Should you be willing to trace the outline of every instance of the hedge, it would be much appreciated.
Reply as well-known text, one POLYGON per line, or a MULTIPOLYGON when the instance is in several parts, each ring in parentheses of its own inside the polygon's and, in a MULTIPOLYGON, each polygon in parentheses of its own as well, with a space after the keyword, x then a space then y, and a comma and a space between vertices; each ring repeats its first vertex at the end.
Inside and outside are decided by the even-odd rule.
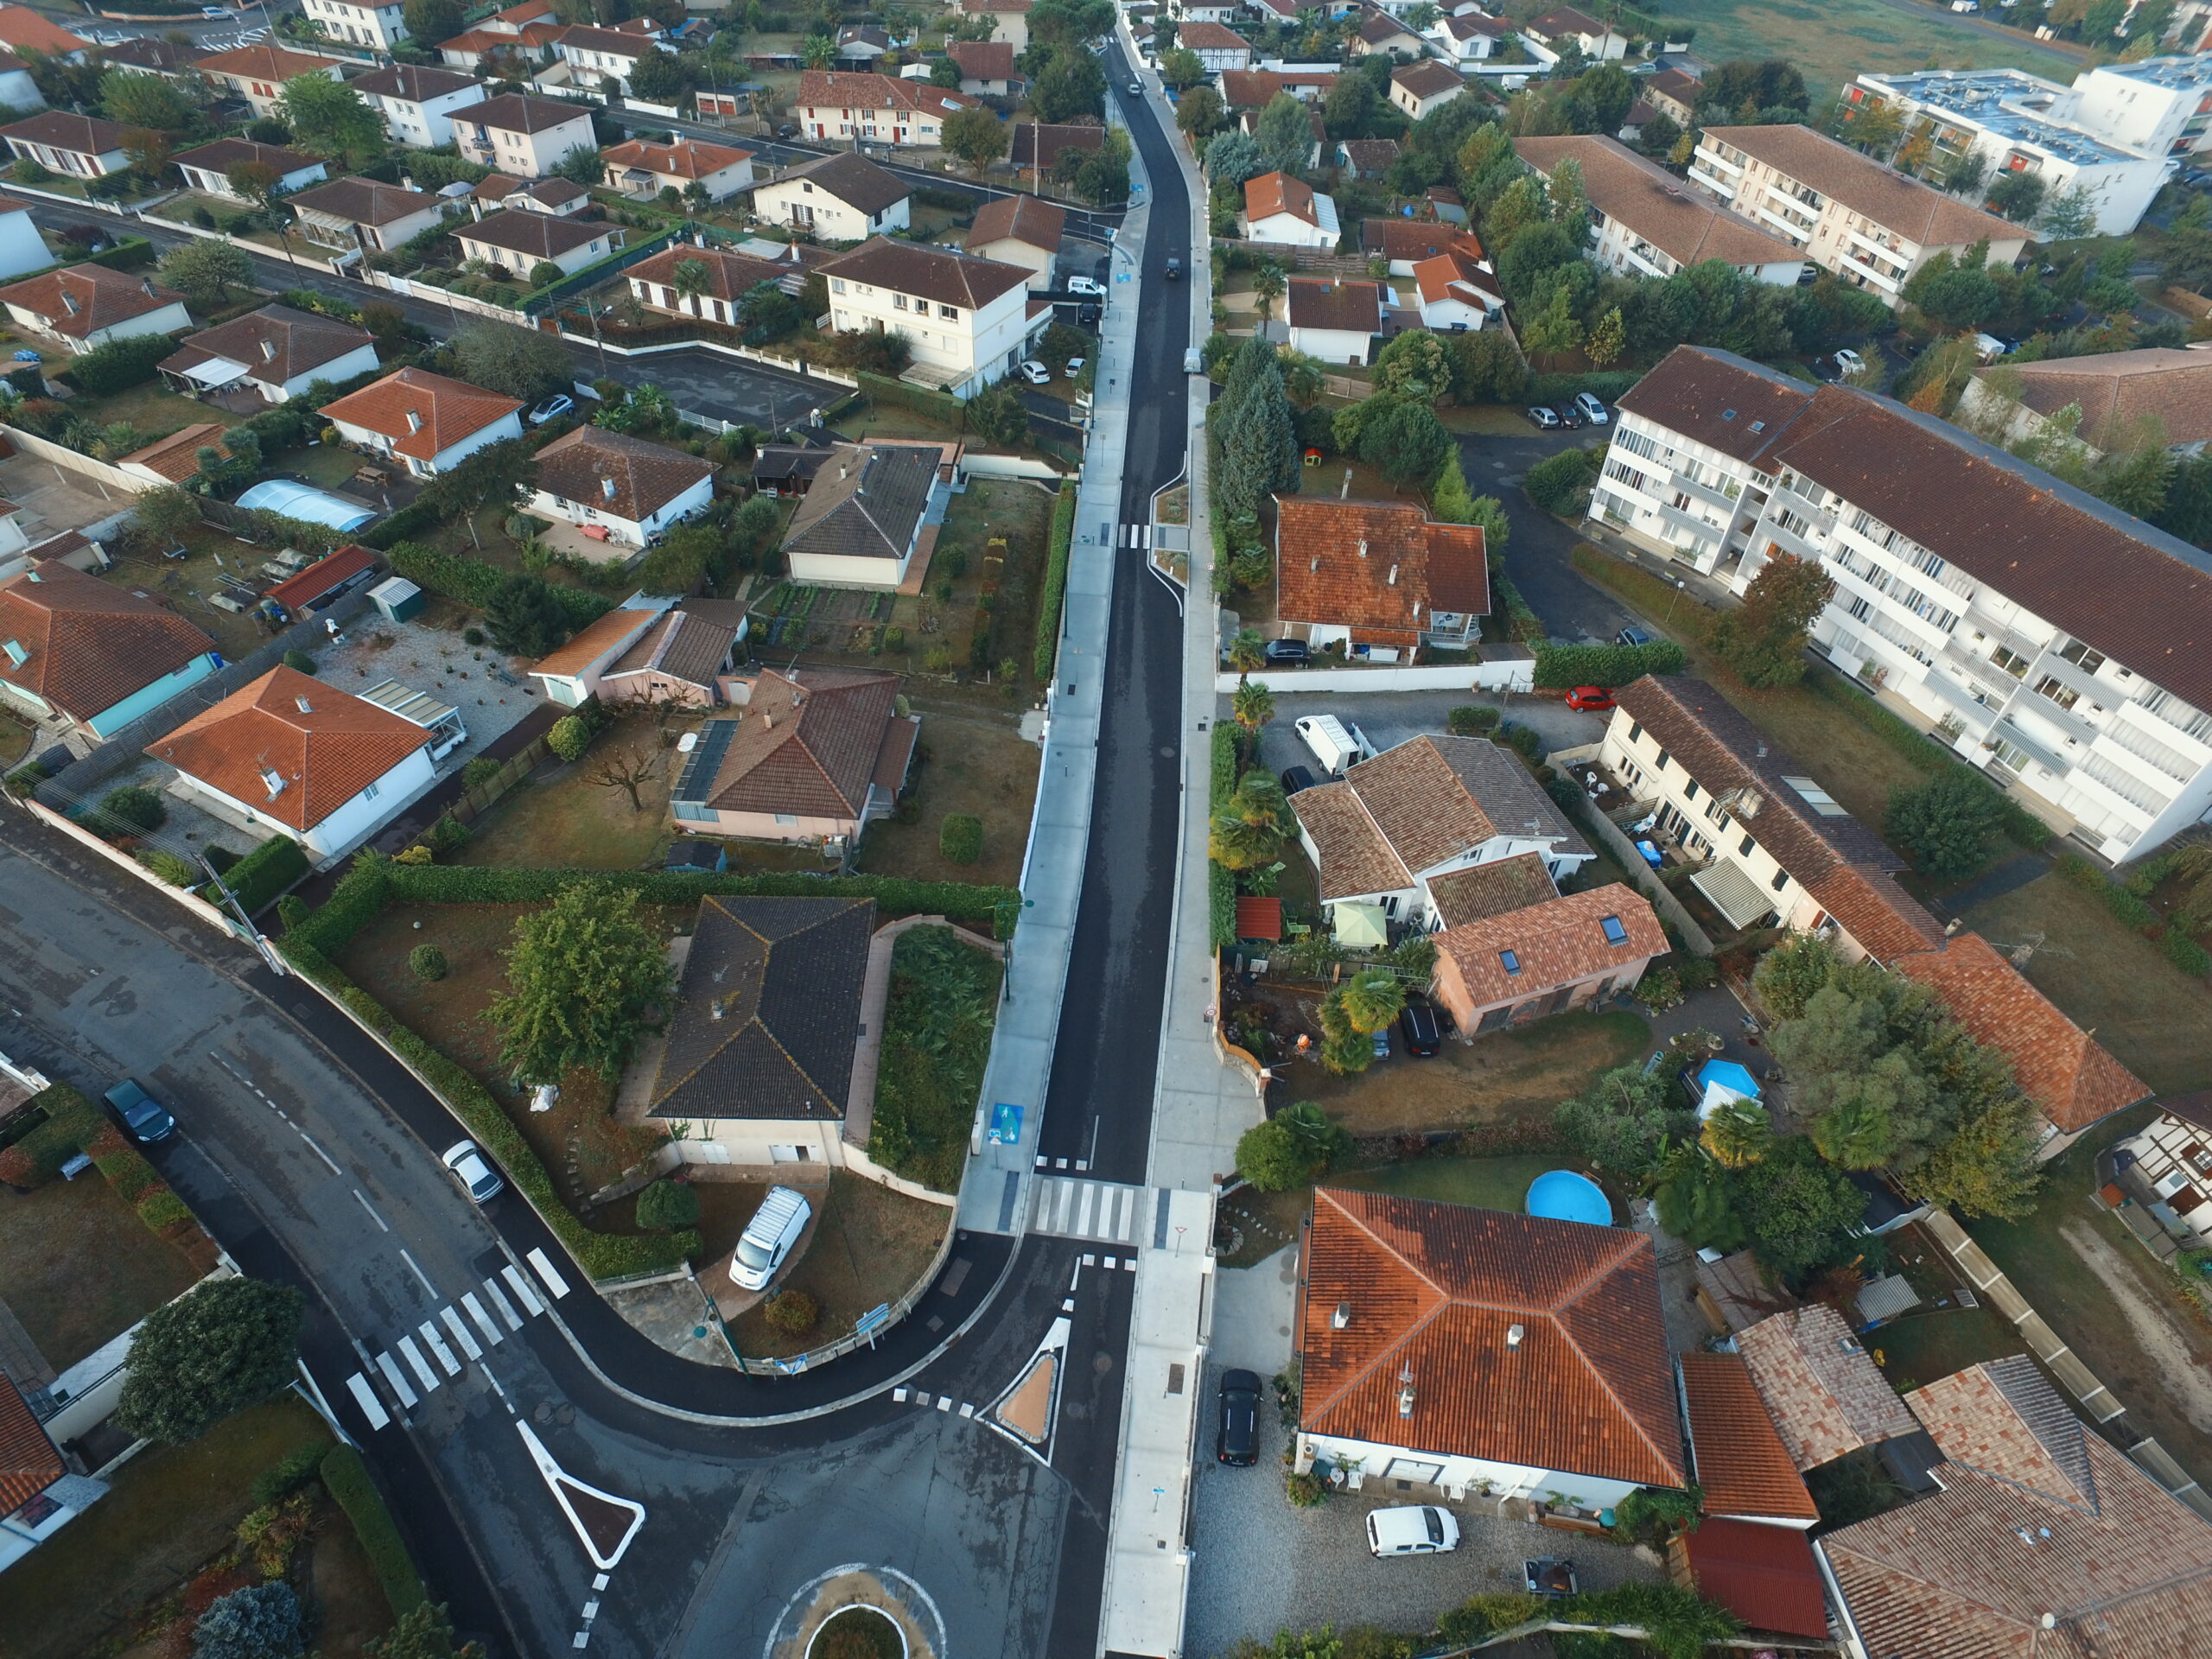
POLYGON ((334 1446, 322 1459, 319 1471, 326 1490, 348 1516, 395 1618, 403 1618, 428 1600, 420 1575, 385 1503, 370 1478, 360 1453, 351 1446, 334 1446))
POLYGON ((442 520, 435 505, 419 500, 387 516, 359 537, 363 543, 378 550, 387 550, 418 534, 434 529, 442 520))
POLYGON ((965 430, 965 404, 947 393, 931 391, 867 371, 854 372, 860 389, 875 402, 903 408, 940 423, 957 432, 965 430))
MULTIPOLYGON (((247 915, 251 916, 272 903, 279 895, 310 874, 306 852, 291 838, 277 834, 268 838, 227 870, 223 880, 247 915)), ((200 888, 200 896, 218 906, 225 903, 220 887, 211 882, 200 888)))
POLYGON ((1609 404, 1616 401, 1642 378, 1642 372, 1603 371, 1583 373, 1541 374, 1534 378, 1528 400, 1536 404, 1555 404, 1567 401, 1579 392, 1586 391, 1609 404))
MULTIPOLYGON (((1210 929, 1216 949, 1234 944, 1236 938, 1235 914, 1236 889, 1234 872, 1208 857, 1210 929)), ((1217 721, 1211 733, 1210 791, 1210 808, 1218 809, 1234 791, 1236 778, 1236 729, 1231 723, 1217 721)))
MULTIPOLYGON (((404 542, 389 548, 393 571, 431 591, 481 610, 512 573, 476 559, 459 557, 419 543, 404 542)), ((545 589, 563 610, 566 626, 580 629, 613 608, 611 600, 576 588, 546 582, 545 589)))
POLYGON ((1614 645, 1535 645, 1535 684, 1541 689, 1564 689, 1584 685, 1620 687, 1646 674, 1674 674, 1681 672, 1687 660, 1683 647, 1671 640, 1661 639, 1639 647, 1614 645))
POLYGON ((29 1178, 16 1184, 37 1185, 50 1179, 100 1132, 105 1122, 96 1105, 80 1091, 66 1084, 54 1084, 32 1098, 22 1109, 43 1109, 47 1121, 20 1138, 8 1150, 12 1160, 29 1165, 22 1173, 29 1178))
POLYGON ((87 263, 124 271, 143 268, 156 262, 160 252, 147 238, 133 237, 124 239, 116 245, 89 255, 87 263))
POLYGON ((155 378, 156 365, 175 350, 169 335, 157 334, 126 336, 109 340, 73 360, 66 372, 69 379, 88 397, 105 397, 155 378))
POLYGON ((2160 949, 2176 967, 2190 976, 2201 978, 2212 974, 2212 953, 2209 953, 2178 927, 2170 926, 2159 940, 2160 949))
POLYGON ((167 1190, 159 1174, 144 1157, 130 1146, 119 1143, 94 1155, 95 1166, 120 1196, 134 1205, 156 1190, 167 1190))
POLYGON ((1527 603, 1515 584, 1508 578, 1501 576, 1496 579, 1495 586, 1506 613, 1510 632, 1517 642, 1533 645, 1548 639, 1548 632, 1541 620, 1527 603))
POLYGON ((164 1184, 141 1196, 134 1207, 142 1222, 151 1230, 158 1234, 178 1223, 191 1219, 192 1212, 181 1198, 164 1184))
POLYGON ((1054 670, 1071 546, 1076 506, 1076 489, 1071 483, 1062 483, 1050 527, 1042 598, 1036 624, 1036 636, 1033 662, 1033 676, 1040 684, 1049 682, 1054 670))

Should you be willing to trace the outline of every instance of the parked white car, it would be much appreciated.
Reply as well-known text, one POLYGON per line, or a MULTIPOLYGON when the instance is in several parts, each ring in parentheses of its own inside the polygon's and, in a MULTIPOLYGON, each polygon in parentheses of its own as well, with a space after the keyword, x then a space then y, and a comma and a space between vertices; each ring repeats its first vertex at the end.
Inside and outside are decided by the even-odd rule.
POLYGON ((1102 298, 1107 291, 1104 285, 1088 276, 1077 276, 1068 278, 1065 286, 1068 292, 1074 295, 1102 298))
POLYGON ((442 1160, 463 1185, 473 1200, 480 1206, 504 1190, 503 1179, 493 1170, 474 1142, 464 1140, 444 1151, 442 1160))
POLYGON ((1052 376, 1049 369, 1044 363, 1033 359, 1023 361, 1019 366, 1020 372, 1031 385, 1042 385, 1051 383, 1052 376))
POLYGON ((779 1185, 771 1187, 741 1236, 732 1257, 730 1271, 734 1284, 745 1290, 759 1290, 766 1287, 804 1231, 810 1218, 810 1206, 805 1197, 793 1189, 779 1185))
POLYGON ((1460 1541, 1460 1529, 1454 1515, 1437 1506, 1406 1505, 1380 1508, 1369 1513, 1365 1525, 1371 1554, 1378 1557, 1445 1553, 1457 1549, 1460 1541))

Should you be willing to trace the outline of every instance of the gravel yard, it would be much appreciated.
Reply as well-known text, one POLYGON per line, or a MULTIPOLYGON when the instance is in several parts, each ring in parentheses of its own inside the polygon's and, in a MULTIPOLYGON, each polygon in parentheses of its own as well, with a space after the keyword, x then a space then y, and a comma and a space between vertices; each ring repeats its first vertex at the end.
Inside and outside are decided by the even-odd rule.
MULTIPOLYGON (((470 647, 459 632, 426 625, 423 618, 394 626, 372 612, 364 612, 346 624, 344 643, 317 649, 318 677, 337 688, 359 695, 387 678, 396 678, 413 690, 450 702, 460 710, 468 734, 466 741, 439 762, 440 775, 454 771, 530 714, 541 702, 538 686, 491 646, 470 647), (505 671, 518 683, 510 685, 496 677, 494 671, 505 671)), ((442 607, 432 607, 425 615, 438 615, 442 607)))

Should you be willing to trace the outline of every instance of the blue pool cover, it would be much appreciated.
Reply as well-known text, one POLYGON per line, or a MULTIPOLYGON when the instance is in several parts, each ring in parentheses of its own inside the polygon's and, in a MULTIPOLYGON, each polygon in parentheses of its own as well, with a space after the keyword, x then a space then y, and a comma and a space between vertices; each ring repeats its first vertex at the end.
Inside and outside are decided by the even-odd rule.
POLYGON ((1532 1182, 1523 1204, 1529 1215, 1573 1221, 1601 1226, 1612 1224, 1612 1212, 1610 1202, 1600 1186, 1580 1173, 1563 1169, 1547 1172, 1532 1182))

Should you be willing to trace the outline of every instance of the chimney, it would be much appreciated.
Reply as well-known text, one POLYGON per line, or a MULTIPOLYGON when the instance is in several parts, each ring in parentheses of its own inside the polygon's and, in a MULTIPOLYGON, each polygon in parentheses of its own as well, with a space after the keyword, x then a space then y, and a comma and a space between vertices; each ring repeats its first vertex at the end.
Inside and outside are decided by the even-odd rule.
POLYGON ((723 1016, 723 1004, 721 999, 716 998, 710 1001, 709 1006, 709 1019, 719 1021, 723 1016))
POLYGON ((773 713, 764 711, 762 717, 763 721, 764 729, 773 730, 773 713))
POLYGON ((281 774, 272 768, 263 766, 260 774, 270 799, 274 800, 285 788, 285 780, 281 774))
POLYGON ((1397 1399, 1398 1414, 1402 1419, 1410 1418, 1413 1414, 1415 1395, 1413 1370, 1408 1361, 1400 1374, 1401 1387, 1397 1399))
POLYGON ((707 249, 708 245, 703 231, 695 233, 695 242, 696 246, 702 250, 707 249))
POLYGON ((422 429, 423 422, 419 413, 411 409, 407 411, 406 416, 410 434, 418 432, 422 429))
POLYGON ((401 181, 402 188, 410 192, 416 192, 417 188, 411 176, 403 175, 401 181))
POLYGON ((1506 1334, 1506 1345, 1510 1351, 1517 1351, 1522 1344, 1525 1334, 1524 1328, 1520 1323, 1515 1323, 1510 1326, 1506 1334))
POLYGON ((1318 554, 1309 560, 1309 574, 1318 573, 1319 562, 1318 554))
POLYGON ((1398 564, 1393 563, 1389 573, 1386 585, 1395 587, 1397 582, 1399 569, 1398 564))
POLYGON ((1357 542, 1357 556, 1363 560, 1368 556, 1369 546, 1368 542, 1363 537, 1357 542))
POLYGON ((1351 1304, 1348 1301, 1339 1301, 1332 1313, 1331 1324, 1333 1330, 1348 1329, 1351 1316, 1351 1304))

